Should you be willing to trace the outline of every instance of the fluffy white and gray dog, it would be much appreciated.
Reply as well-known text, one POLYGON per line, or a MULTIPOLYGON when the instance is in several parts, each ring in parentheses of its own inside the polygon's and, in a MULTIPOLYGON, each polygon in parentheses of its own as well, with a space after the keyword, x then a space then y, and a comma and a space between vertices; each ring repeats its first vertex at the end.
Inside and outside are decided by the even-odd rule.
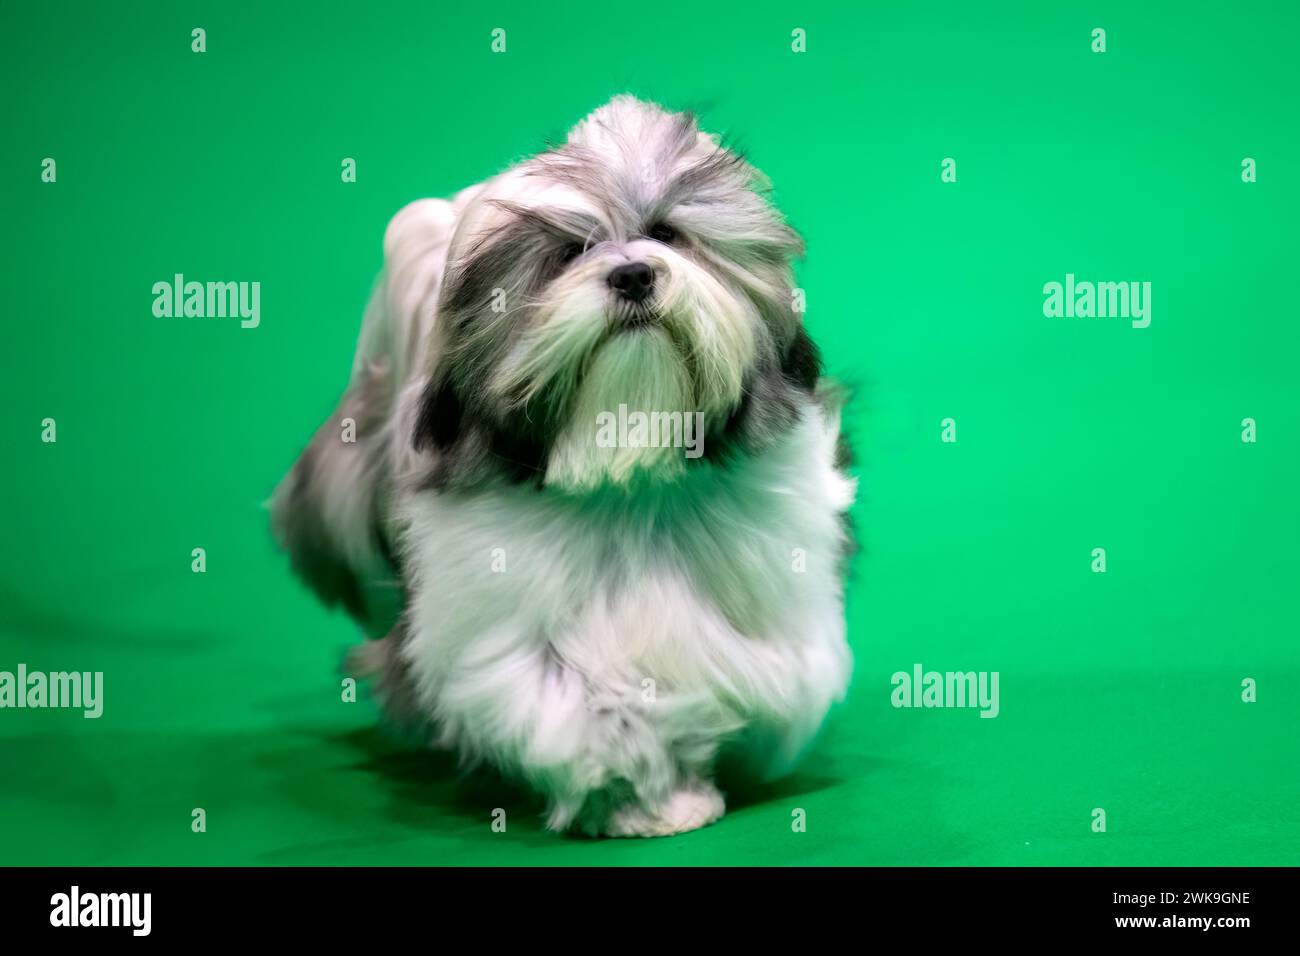
POLYGON ((415 201, 395 215, 384 238, 385 268, 365 316, 348 391, 274 495, 273 524, 295 567, 326 603, 342 603, 372 634, 383 633, 382 582, 396 582, 403 602, 384 638, 367 641, 353 657, 394 717, 431 729, 438 743, 528 782, 545 796, 548 826, 611 835, 666 835, 708 825, 725 811, 714 777, 720 759, 737 756, 749 770, 770 777, 789 769, 846 687, 852 663, 845 636, 841 576, 853 484, 841 468, 838 404, 820 380, 820 359, 803 325, 790 265, 803 244, 766 197, 765 177, 686 115, 620 96, 578 123, 565 142, 451 198, 415 201), (644 426, 614 441, 600 430, 639 415, 673 440, 647 441, 644 426), (694 454, 677 447, 683 419, 701 425, 694 454))

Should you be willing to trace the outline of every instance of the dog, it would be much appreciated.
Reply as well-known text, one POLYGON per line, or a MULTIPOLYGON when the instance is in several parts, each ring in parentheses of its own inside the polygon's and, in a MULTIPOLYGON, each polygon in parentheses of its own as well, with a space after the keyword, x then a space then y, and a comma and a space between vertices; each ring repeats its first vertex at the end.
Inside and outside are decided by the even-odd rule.
POLYGON ((564 142, 446 200, 424 199, 400 209, 385 231, 384 270, 366 310, 347 392, 272 497, 272 528, 296 570, 327 605, 341 604, 373 636, 352 657, 394 719, 428 729, 431 741, 529 784, 545 798, 547 827, 610 836, 658 836, 684 832, 716 822, 726 805, 714 779, 721 760, 768 779, 789 770, 847 688, 852 663, 845 633, 842 576, 850 539, 845 518, 856 491, 841 453, 839 392, 822 380, 820 355, 802 322, 802 293, 793 287, 792 262, 803 254, 803 241, 772 204, 766 177, 686 114, 621 95, 578 122, 564 142), (693 453, 683 451, 679 422, 698 426, 693 453))

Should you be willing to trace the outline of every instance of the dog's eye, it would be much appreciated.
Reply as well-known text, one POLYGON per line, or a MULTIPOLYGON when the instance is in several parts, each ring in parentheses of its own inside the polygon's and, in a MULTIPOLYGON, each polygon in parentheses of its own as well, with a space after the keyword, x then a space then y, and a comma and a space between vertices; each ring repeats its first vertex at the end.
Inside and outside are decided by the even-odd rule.
POLYGON ((575 260, 585 251, 584 246, 577 242, 570 242, 555 249, 548 262, 543 277, 547 282, 557 277, 575 260))
POLYGON ((678 238, 678 233, 673 227, 665 223, 656 223, 649 228, 646 233, 647 237, 658 242, 666 244, 672 244, 676 242, 678 238))
POLYGON ((569 266, 573 262, 585 252, 585 246, 578 242, 571 242, 553 248, 546 260, 541 275, 542 281, 549 282, 558 278, 569 266))

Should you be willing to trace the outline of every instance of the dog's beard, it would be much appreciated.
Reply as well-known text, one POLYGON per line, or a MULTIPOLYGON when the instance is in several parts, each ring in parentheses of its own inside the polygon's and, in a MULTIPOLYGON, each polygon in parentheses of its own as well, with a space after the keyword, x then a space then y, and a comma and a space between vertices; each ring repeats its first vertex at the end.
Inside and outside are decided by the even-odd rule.
POLYGON ((661 441, 659 446, 624 447, 634 443, 600 441, 601 416, 618 416, 622 405, 627 413, 696 415, 703 424, 695 436, 701 441, 710 424, 725 420, 740 402, 747 369, 754 360, 763 326, 753 305, 697 265, 670 250, 646 259, 661 277, 654 298, 639 306, 611 301, 605 282, 610 262, 599 260, 581 264, 553 285, 494 376, 491 388, 520 416, 544 402, 559 418, 546 467, 546 484, 583 491, 605 484, 626 484, 638 472, 669 480, 679 476, 687 462, 685 449, 661 441))
POLYGON ((665 478, 676 477, 685 463, 684 450, 670 445, 630 447, 601 440, 602 421, 625 406, 629 414, 674 411, 690 414, 696 405, 695 393, 680 354, 666 332, 658 328, 649 327, 616 335, 596 351, 575 397, 568 424, 553 446, 547 468, 547 483, 580 491, 605 483, 625 484, 637 470, 649 471, 665 478))

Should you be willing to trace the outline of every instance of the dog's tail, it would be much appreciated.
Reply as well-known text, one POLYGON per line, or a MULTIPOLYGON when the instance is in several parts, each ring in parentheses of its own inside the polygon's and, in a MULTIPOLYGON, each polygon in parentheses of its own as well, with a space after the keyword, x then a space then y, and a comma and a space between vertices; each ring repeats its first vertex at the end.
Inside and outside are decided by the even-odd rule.
POLYGON ((400 577, 390 513, 395 468, 412 436, 403 434, 397 409, 402 389, 423 360, 422 349, 427 347, 449 244, 459 208, 472 197, 468 191, 451 202, 430 199, 408 204, 392 219, 385 234, 385 267, 366 310, 349 386, 339 404, 272 495, 271 528, 295 570, 327 606, 342 605, 371 636, 386 634, 401 606, 400 577))
POLYGON ((386 464, 386 405, 378 394, 386 383, 386 370, 377 366, 357 388, 350 388, 333 414, 317 431, 308 446, 275 491, 271 503, 272 530, 295 570, 326 606, 341 605, 369 633, 382 632, 386 615, 378 596, 385 589, 396 591, 399 578, 383 518, 391 481, 386 464))

